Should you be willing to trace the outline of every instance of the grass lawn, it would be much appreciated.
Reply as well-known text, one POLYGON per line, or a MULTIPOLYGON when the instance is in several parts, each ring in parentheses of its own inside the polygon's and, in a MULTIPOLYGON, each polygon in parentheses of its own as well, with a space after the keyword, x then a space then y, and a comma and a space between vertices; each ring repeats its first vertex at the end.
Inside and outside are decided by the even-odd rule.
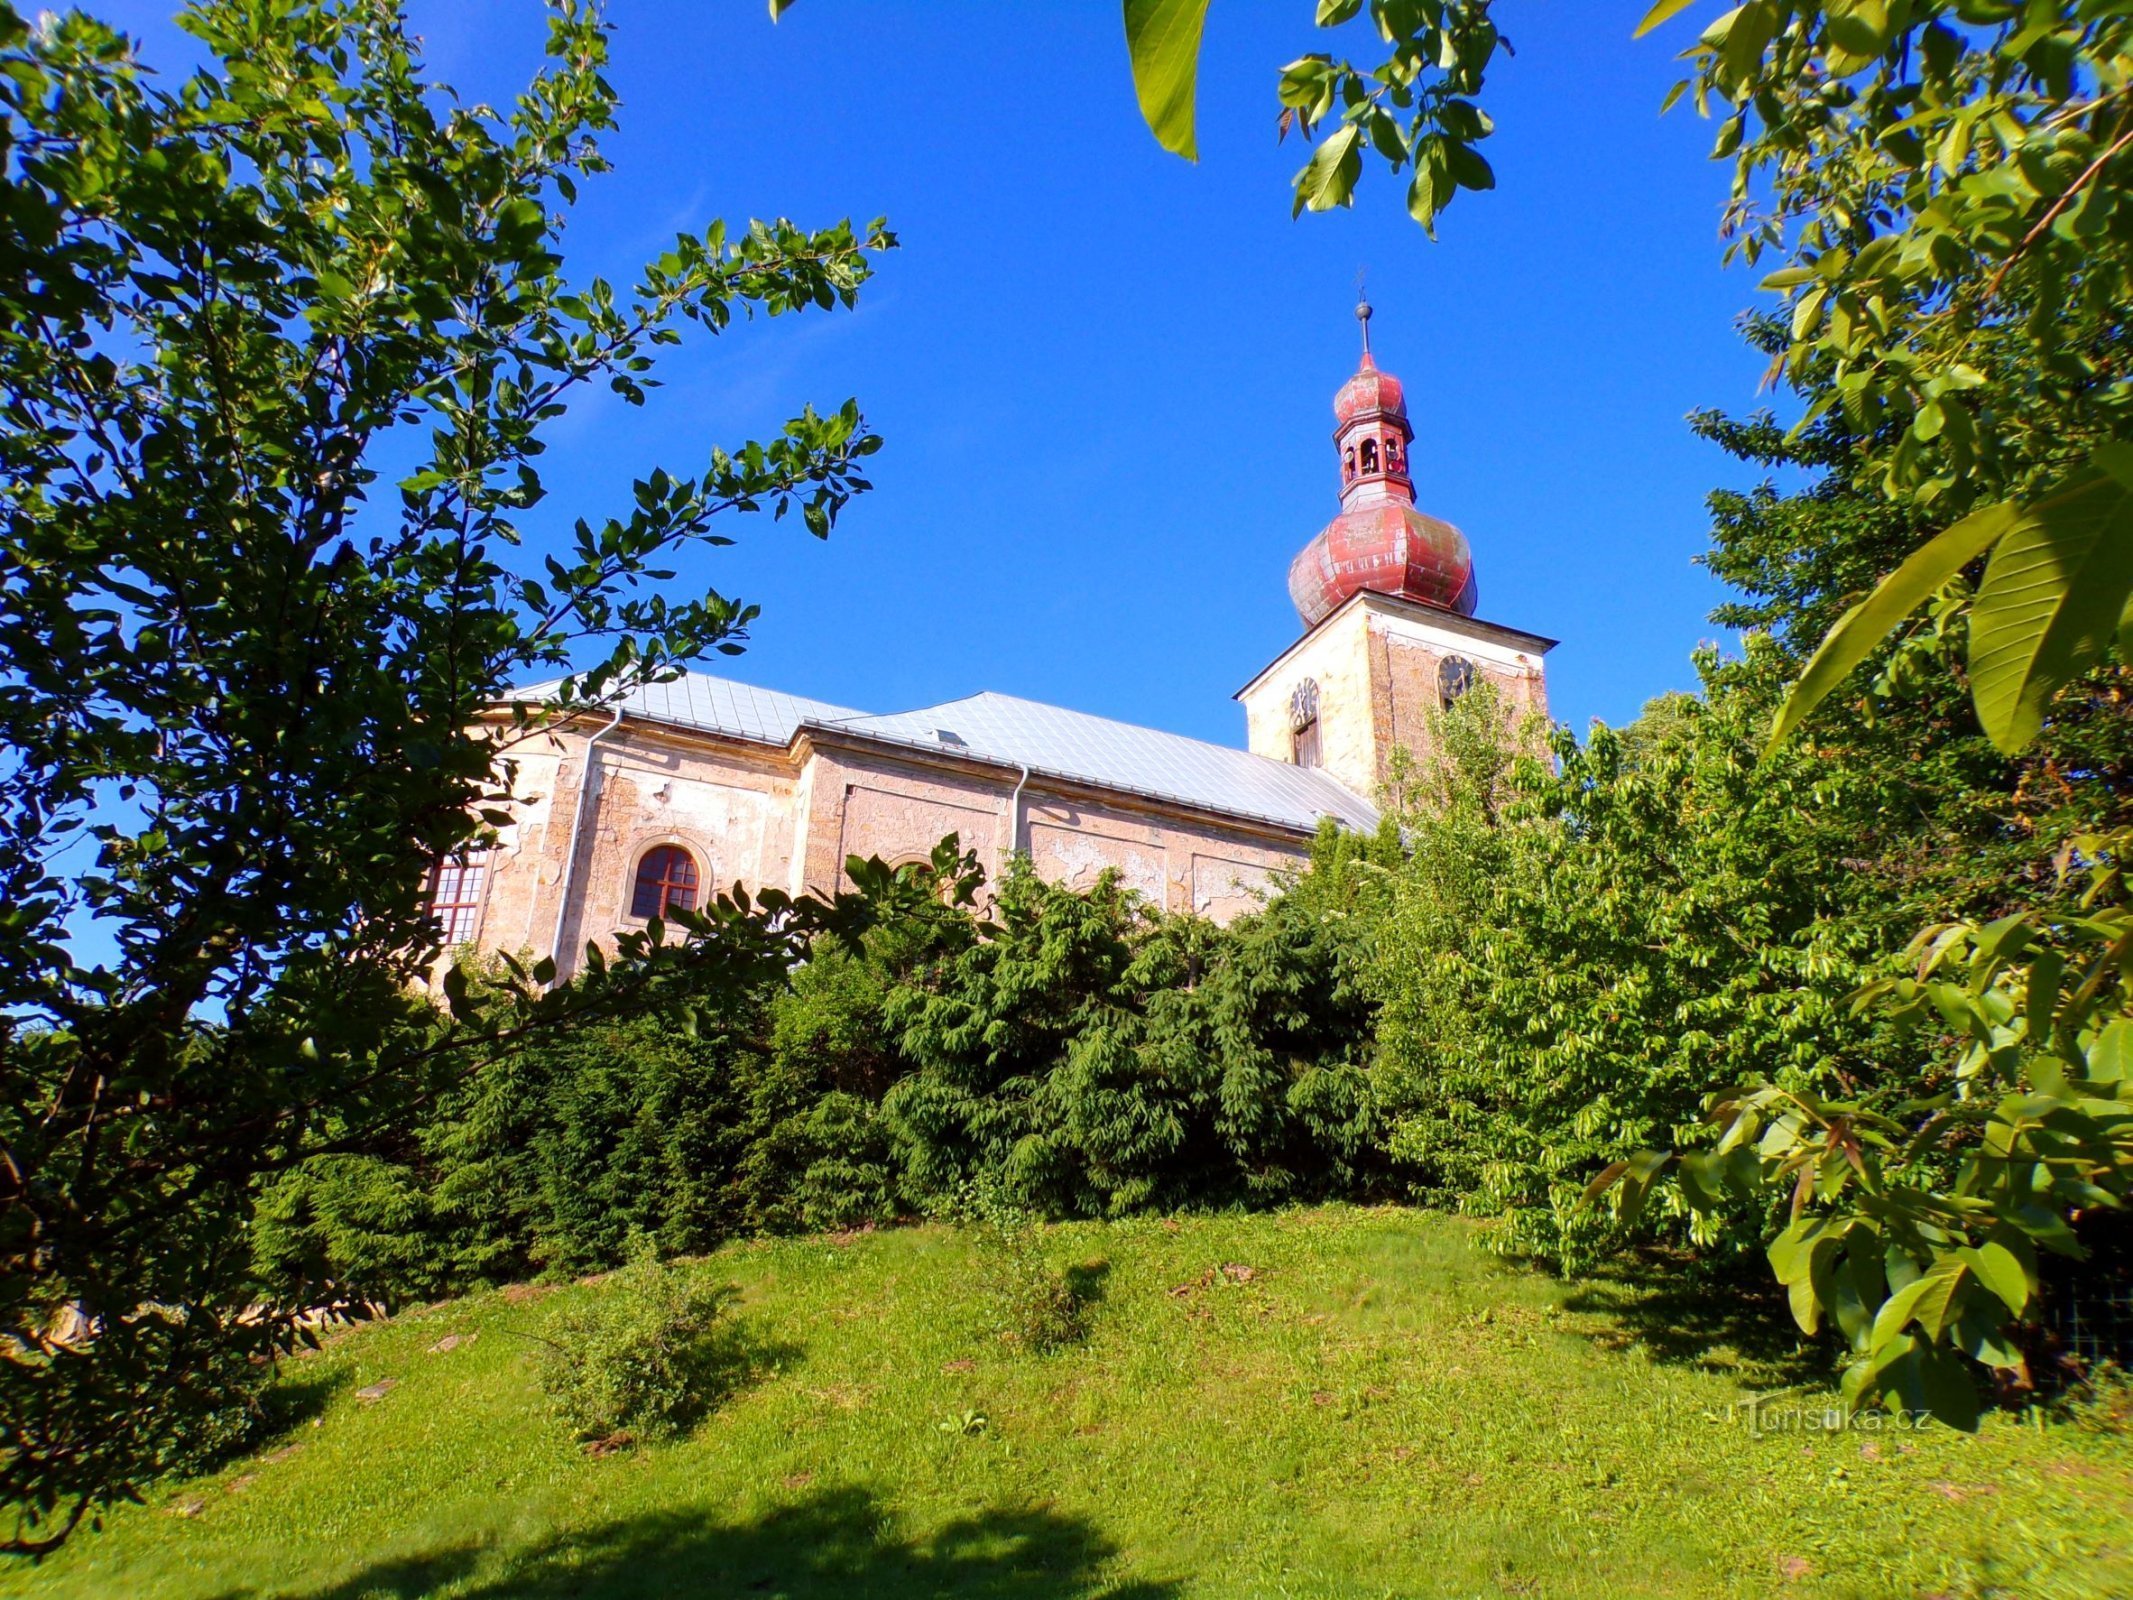
POLYGON ((2133 1446, 2122 1438, 1995 1417, 1973 1438, 1938 1429, 1842 1434, 1752 1430, 1738 1406, 1750 1389, 1788 1375, 1734 1346, 1763 1311, 1678 1304, 1662 1278, 1567 1286, 1489 1261, 1466 1223, 1393 1209, 1325 1211, 1062 1227, 1050 1239, 1060 1264, 1085 1264, 1102 1289, 1086 1345, 1048 1357, 1029 1356, 992 1334, 968 1236, 937 1228, 733 1246, 700 1267, 736 1285, 759 1363, 753 1379, 687 1440, 592 1459, 543 1410, 528 1336, 585 1286, 481 1295, 350 1332, 290 1366, 286 1380, 316 1411, 273 1449, 119 1511, 41 1568, 0 1572, 0 1595, 52 1597, 580 1597, 843 1596, 1547 1596, 2133 1596, 2133 1446))

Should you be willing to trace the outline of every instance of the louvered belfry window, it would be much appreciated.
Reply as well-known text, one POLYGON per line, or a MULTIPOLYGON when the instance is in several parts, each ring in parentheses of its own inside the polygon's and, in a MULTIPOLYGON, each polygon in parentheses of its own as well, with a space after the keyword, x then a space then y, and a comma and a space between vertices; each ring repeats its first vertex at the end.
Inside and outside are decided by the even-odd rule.
POLYGON ((1320 763, 1319 712, 1319 692, 1315 680, 1306 678, 1292 692, 1290 707, 1292 735, 1292 757, 1294 764, 1304 767, 1317 767, 1320 763))
POLYGON ((635 880, 630 913, 641 920, 664 916, 671 910, 694 910, 697 902, 698 870, 691 853, 679 846, 667 845, 648 851, 640 861, 635 880))
POLYGON ((431 910, 447 947, 473 942, 478 931, 486 884, 487 854, 470 852, 443 859, 433 870, 430 897, 431 910))

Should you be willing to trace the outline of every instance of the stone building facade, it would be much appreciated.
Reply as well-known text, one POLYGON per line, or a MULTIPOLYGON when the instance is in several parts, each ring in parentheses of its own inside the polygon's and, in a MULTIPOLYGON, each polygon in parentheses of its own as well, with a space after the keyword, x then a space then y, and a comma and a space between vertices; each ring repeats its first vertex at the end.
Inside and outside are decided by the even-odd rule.
POLYGON ((1322 820, 1368 830, 1395 748, 1426 756, 1430 713, 1481 679, 1495 682, 1514 715, 1546 714, 1542 659, 1554 641, 1476 618, 1472 552, 1456 527, 1416 510, 1410 473, 1411 431, 1399 382, 1373 364, 1365 306, 1363 364, 1335 398, 1342 511, 1294 561, 1289 585, 1305 630, 1242 690, 1249 746, 1243 751, 994 693, 878 716, 696 673, 637 691, 603 715, 554 720, 509 748, 510 821, 483 853, 439 870, 436 910, 453 942, 556 958, 566 975, 586 944, 732 885, 827 893, 843 886, 847 857, 920 860, 951 832, 997 877, 1018 852, 1047 880, 1087 886, 1108 869, 1155 905, 1225 921, 1259 904, 1279 873, 1300 865, 1322 820))

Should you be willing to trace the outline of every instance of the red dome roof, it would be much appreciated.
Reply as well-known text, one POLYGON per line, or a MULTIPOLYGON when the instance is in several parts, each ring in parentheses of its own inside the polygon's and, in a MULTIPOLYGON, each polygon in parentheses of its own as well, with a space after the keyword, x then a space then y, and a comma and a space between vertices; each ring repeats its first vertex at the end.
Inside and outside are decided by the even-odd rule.
POLYGON ((1465 536, 1452 524, 1428 515, 1403 500, 1392 498, 1350 507, 1320 532, 1291 563, 1288 589, 1306 627, 1312 627, 1358 591, 1368 590, 1472 615, 1478 598, 1471 551, 1465 536))
POLYGON ((1366 351, 1362 357, 1360 369, 1337 392, 1334 403, 1337 421, 1343 425, 1366 412, 1379 411, 1405 418, 1403 387, 1397 378, 1376 368, 1373 359, 1366 351))

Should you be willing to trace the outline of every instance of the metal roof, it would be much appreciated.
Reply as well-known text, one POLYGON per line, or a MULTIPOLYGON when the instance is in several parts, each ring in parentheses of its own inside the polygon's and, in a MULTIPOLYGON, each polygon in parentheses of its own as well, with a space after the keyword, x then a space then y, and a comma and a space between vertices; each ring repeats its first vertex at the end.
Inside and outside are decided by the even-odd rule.
POLYGON ((1376 810, 1323 772, 1276 761, 1246 751, 990 692, 904 713, 845 718, 833 726, 935 752, 982 759, 1093 785, 1310 830, 1326 815, 1360 831, 1376 827, 1376 810))
MULTIPOLYGON (((830 722, 862 716, 859 711, 815 700, 759 688, 691 670, 668 682, 642 686, 620 700, 624 712, 659 722, 708 730, 744 739, 786 747, 802 722, 830 722)), ((560 679, 515 690, 514 698, 537 700, 552 692, 560 679)))
MULTIPOLYGON (((802 726, 845 731, 940 756, 984 761, 1090 785, 1303 830, 1314 829, 1323 816, 1364 832, 1378 825, 1377 810, 1326 774, 1229 747, 991 692, 897 714, 873 715, 691 671, 670 682, 642 687, 621 700, 623 711, 653 721, 702 729, 784 747, 802 726)), ((516 699, 539 699, 555 687, 553 681, 516 690, 516 699)))

